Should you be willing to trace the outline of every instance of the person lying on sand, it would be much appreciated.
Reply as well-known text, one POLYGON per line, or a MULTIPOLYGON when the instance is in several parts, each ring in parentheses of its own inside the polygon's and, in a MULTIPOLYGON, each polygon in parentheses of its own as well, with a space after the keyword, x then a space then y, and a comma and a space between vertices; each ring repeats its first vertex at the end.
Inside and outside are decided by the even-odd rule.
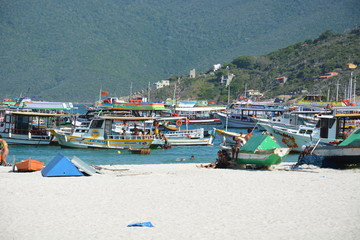
POLYGON ((227 152, 225 151, 227 150, 219 150, 217 153, 218 157, 215 163, 211 163, 206 165, 200 164, 201 165, 196 165, 196 167, 201 168, 227 168, 229 165, 229 157, 227 152))

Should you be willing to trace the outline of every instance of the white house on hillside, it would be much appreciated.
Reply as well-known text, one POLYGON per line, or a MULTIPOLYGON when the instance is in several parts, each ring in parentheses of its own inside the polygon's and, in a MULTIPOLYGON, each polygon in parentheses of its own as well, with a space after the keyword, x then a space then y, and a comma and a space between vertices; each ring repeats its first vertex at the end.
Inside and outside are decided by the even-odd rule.
POLYGON ((165 87, 163 86, 168 86, 170 85, 170 81, 168 80, 163 80, 159 81, 155 83, 154 84, 155 88, 158 89, 165 87))
POLYGON ((235 76, 234 74, 230 73, 231 74, 221 76, 220 84, 225 84, 226 88, 229 84, 230 86, 230 84, 232 80, 235 76))
POLYGON ((195 69, 191 69, 193 70, 190 70, 190 76, 188 77, 192 78, 195 78, 196 77, 196 73, 195 69))
POLYGON ((213 70, 214 72, 220 69, 221 68, 221 64, 216 64, 214 65, 213 66, 213 70))

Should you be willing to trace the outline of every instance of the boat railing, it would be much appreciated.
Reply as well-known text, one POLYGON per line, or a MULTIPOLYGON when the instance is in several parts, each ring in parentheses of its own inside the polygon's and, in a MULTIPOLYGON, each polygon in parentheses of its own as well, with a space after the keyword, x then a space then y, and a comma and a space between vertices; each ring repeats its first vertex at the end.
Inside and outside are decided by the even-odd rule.
POLYGON ((155 137, 155 135, 108 135, 108 139, 121 140, 145 140, 154 139, 155 137))
POLYGON ((10 131, 12 134, 26 135, 30 134, 35 135, 49 135, 47 130, 45 129, 38 129, 36 130, 32 129, 16 129, 14 128, 10 129, 10 131))

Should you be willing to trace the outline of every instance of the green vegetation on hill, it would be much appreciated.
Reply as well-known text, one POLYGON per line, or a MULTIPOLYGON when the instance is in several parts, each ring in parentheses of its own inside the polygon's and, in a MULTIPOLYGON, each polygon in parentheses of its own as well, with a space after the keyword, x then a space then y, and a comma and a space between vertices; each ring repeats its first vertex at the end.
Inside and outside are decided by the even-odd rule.
MULTIPOLYGON (((305 39, 313 38, 328 28, 337 33, 356 26, 360 21, 360 6, 357 0, 304 0, 300 1, 278 0, 190 0, 176 1, 160 0, 154 1, 132 0, 104 0, 100 1, 46 0, 2 0, 0 8, 0 84, 0 97, 14 97, 21 93, 47 100, 92 101, 96 99, 100 86, 114 96, 128 95, 131 81, 135 91, 144 88, 150 82, 155 82, 174 74, 183 75, 193 68, 199 71, 203 71, 213 64, 229 61, 239 55, 252 55, 257 56, 305 39)), ((202 94, 211 94, 203 89, 202 94)))
POLYGON ((327 94, 330 90, 330 97, 335 100, 336 83, 339 83, 339 93, 340 97, 344 96, 350 77, 351 70, 355 80, 360 74, 360 26, 343 34, 335 34, 330 31, 326 31, 317 38, 306 40, 258 57, 252 56, 240 56, 236 58, 229 63, 223 64, 222 68, 213 73, 210 69, 207 74, 200 74, 194 79, 190 79, 189 76, 181 76, 173 77, 171 86, 157 90, 152 93, 153 97, 158 100, 163 100, 164 96, 173 97, 174 86, 176 82, 178 90, 176 97, 183 99, 189 98, 202 99, 210 99, 222 102, 226 102, 228 97, 228 88, 220 84, 221 77, 230 74, 234 74, 235 76, 230 85, 231 100, 245 94, 245 89, 254 89, 259 90, 265 94, 265 97, 274 97, 278 95, 296 95, 301 93, 301 90, 306 90, 310 93, 315 94, 327 94), (337 72, 339 75, 326 79, 318 78, 329 72, 337 72), (359 67, 354 70, 347 69, 347 63, 352 63, 358 65, 359 67), (287 77, 286 83, 280 84, 275 80, 280 77, 287 77))

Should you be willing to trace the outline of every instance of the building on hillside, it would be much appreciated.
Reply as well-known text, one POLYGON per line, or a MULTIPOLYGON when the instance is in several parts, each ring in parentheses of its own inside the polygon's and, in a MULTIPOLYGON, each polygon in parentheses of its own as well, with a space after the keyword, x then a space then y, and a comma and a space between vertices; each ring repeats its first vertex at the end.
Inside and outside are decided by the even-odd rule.
POLYGON ((288 78, 284 76, 280 77, 279 77, 275 79, 277 83, 283 84, 286 83, 286 82, 288 78))
POLYGON ((191 78, 195 78, 196 77, 196 73, 195 69, 191 69, 193 70, 190 70, 190 74, 189 77, 191 78))
POLYGON ((257 90, 250 89, 246 91, 246 97, 251 98, 259 98, 263 97, 263 93, 261 93, 261 92, 257 90))
POLYGON ((158 89, 165 87, 163 86, 168 86, 170 85, 170 81, 168 80, 163 80, 159 81, 155 83, 154 84, 155 88, 158 89))
POLYGON ((328 72, 330 73, 325 73, 324 75, 319 77, 319 79, 327 79, 338 75, 338 73, 336 72, 328 72))
POLYGON ((213 70, 214 72, 220 69, 221 68, 221 64, 216 64, 214 65, 213 66, 213 70))
POLYGON ((221 77, 220 84, 225 85, 226 87, 230 85, 231 82, 235 76, 235 75, 231 73, 227 75, 222 75, 221 77))

